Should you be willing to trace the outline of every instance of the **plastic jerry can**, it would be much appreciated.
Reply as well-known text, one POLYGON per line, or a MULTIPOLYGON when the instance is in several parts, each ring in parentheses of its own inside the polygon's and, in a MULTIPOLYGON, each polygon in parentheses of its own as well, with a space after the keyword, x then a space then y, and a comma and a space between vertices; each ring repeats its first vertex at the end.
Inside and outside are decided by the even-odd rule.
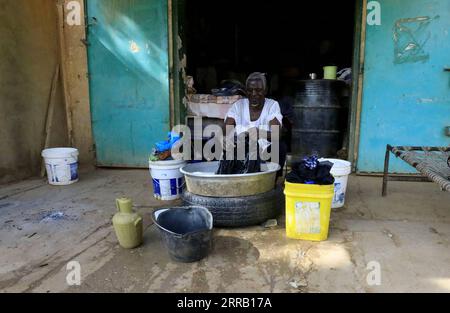
POLYGON ((121 198, 116 200, 116 205, 119 212, 115 214, 112 220, 116 235, 120 245, 124 248, 128 249, 132 249, 137 247, 142 244, 143 234, 143 220, 141 216, 137 213, 133 211, 132 206, 132 200, 127 198, 121 198))

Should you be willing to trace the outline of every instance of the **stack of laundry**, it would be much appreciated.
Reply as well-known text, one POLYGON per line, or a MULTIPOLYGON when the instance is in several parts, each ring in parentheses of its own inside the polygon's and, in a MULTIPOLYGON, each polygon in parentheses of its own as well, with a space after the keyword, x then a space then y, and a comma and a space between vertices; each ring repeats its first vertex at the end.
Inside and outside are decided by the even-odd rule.
POLYGON ((333 163, 328 161, 319 162, 319 158, 316 156, 309 156, 311 157, 306 157, 299 162, 293 164, 292 171, 286 176, 286 180, 290 183, 306 184, 329 185, 334 184, 335 180, 330 172, 333 166, 333 163))

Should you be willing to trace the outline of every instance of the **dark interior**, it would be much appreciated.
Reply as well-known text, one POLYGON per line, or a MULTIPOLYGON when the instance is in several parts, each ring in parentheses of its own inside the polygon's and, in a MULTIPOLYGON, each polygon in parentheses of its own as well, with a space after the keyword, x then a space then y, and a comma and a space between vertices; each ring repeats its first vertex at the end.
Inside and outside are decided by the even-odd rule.
POLYGON ((352 84, 349 80, 342 92, 339 105, 342 108, 334 113, 327 109, 324 115, 318 115, 316 110, 304 113, 315 116, 308 116, 306 120, 317 119, 322 120, 330 119, 339 120, 339 127, 333 129, 335 135, 329 136, 330 132, 309 132, 303 133, 305 128, 294 115, 302 114, 298 106, 301 102, 298 97, 298 81, 310 79, 310 74, 315 73, 318 79, 322 79, 324 74, 323 66, 337 66, 339 70, 353 67, 356 0, 336 1, 311 1, 273 0, 261 1, 249 0, 243 1, 231 0, 227 1, 187 0, 184 27, 185 39, 184 43, 187 54, 187 74, 194 77, 194 87, 199 94, 211 94, 213 89, 225 88, 224 81, 237 80, 244 85, 249 74, 253 72, 262 72, 267 74, 268 84, 268 97, 278 101, 284 118, 282 139, 287 143, 287 152, 299 155, 316 153, 328 157, 336 157, 347 158, 349 109, 352 84), (334 149, 324 149, 328 146, 334 149))
POLYGON ((275 0, 259 1, 250 0, 242 1, 232 0, 226 1, 188 0, 186 10, 186 45, 188 60, 188 75, 193 76, 198 93, 211 93, 211 89, 218 87, 222 80, 237 79, 243 83, 248 74, 255 71, 267 73, 270 83, 269 96, 277 98, 282 92, 280 87, 285 79, 308 79, 310 73, 317 73, 318 78, 322 78, 324 65, 336 65, 340 69, 352 66, 355 17, 355 0, 337 1, 309 1, 275 0))

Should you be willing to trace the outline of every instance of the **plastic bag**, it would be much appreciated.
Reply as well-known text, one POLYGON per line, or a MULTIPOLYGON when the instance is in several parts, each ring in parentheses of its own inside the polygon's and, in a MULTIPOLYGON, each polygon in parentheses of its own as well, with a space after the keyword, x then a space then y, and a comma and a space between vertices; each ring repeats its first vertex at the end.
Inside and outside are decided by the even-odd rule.
POLYGON ((236 80, 226 80, 221 82, 220 88, 211 90, 211 93, 215 96, 230 96, 241 95, 245 95, 245 87, 243 84, 236 80))
POLYGON ((173 132, 169 132, 168 135, 168 140, 166 141, 157 142, 155 145, 156 149, 156 153, 162 153, 171 150, 174 144, 181 139, 181 136, 178 134, 173 132))
POLYGON ((350 68, 344 68, 337 73, 338 77, 338 78, 336 79, 341 80, 348 84, 351 84, 352 80, 352 69, 350 68))

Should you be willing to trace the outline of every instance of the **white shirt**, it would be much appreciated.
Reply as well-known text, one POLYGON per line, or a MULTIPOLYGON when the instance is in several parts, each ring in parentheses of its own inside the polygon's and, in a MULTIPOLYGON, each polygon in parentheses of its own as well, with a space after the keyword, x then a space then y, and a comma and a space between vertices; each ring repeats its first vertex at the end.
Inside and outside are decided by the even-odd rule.
POLYGON ((264 106, 260 116, 257 121, 251 121, 249 99, 242 99, 236 102, 229 111, 225 119, 229 118, 233 118, 236 122, 236 130, 237 134, 247 131, 249 129, 254 127, 268 131, 270 131, 270 122, 276 118, 282 126, 282 121, 283 117, 281 113, 281 110, 278 102, 274 100, 266 98, 264 106))

